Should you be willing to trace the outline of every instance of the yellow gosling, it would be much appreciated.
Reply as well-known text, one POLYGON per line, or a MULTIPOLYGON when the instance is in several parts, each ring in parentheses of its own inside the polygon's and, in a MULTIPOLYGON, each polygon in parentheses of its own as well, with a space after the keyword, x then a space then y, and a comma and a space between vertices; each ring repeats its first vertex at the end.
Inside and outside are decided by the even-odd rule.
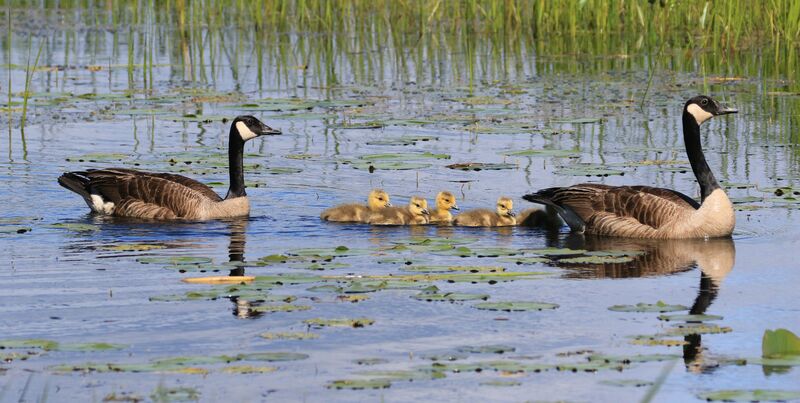
POLYGON ((449 210, 459 210, 455 197, 451 192, 443 191, 437 194, 436 199, 436 209, 430 212, 430 223, 437 223, 450 224, 454 218, 449 210))
POLYGON ((369 193, 367 205, 357 204, 345 204, 329 208, 323 211, 320 216, 322 220, 338 222, 355 222, 366 223, 371 213, 387 208, 391 206, 389 195, 381 189, 374 189, 369 193))
POLYGON ((415 196, 411 198, 407 207, 389 207, 372 212, 367 222, 373 225, 417 225, 429 223, 429 214, 427 201, 421 197, 415 196))
POLYGON ((504 197, 500 197, 497 202, 496 211, 492 211, 488 209, 478 209, 465 212, 456 216, 453 221, 453 225, 476 227, 489 227, 512 226, 516 225, 516 220, 512 211, 513 207, 513 202, 510 198, 504 197))

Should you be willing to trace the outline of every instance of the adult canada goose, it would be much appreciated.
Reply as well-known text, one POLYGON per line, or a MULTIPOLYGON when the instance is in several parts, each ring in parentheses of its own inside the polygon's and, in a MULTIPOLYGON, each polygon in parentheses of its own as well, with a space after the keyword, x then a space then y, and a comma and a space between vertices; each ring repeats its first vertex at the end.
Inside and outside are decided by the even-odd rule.
POLYGON ((224 200, 209 187, 195 180, 177 174, 146 172, 123 168, 110 168, 106 169, 66 172, 57 179, 60 185, 82 196, 92 211, 101 214, 117 216, 163 220, 183 219, 188 220, 205 220, 229 217, 247 216, 250 209, 243 176, 243 148, 246 141, 264 135, 278 135, 280 131, 269 127, 254 117, 244 115, 236 118, 232 121, 229 138, 229 157, 230 187, 224 200))
POLYGON ((320 216, 322 220, 338 222, 357 222, 366 223, 372 211, 373 212, 391 206, 389 195, 381 189, 374 189, 368 194, 367 205, 355 204, 345 204, 329 208, 323 211, 320 216))
POLYGON ((428 224, 429 218, 428 203, 424 198, 415 196, 411 198, 407 207, 387 207, 378 210, 371 213, 367 221, 370 225, 413 225, 428 224))
POLYGON ((700 125, 712 117, 737 112, 736 110, 723 107, 716 101, 706 96, 697 96, 687 101, 683 109, 682 120, 685 148, 694 173, 701 190, 701 203, 674 190, 644 186, 612 186, 597 184, 580 184, 572 186, 548 188, 522 197, 528 201, 553 206, 570 227, 572 231, 590 234, 636 238, 670 239, 726 237, 731 235, 735 225, 734 209, 730 200, 715 178, 706 161, 700 142, 700 125))
POLYGON ((555 209, 547 205, 544 210, 537 208, 532 208, 526 209, 517 214, 516 219, 516 226, 546 228, 557 230, 563 225, 563 222, 555 209))
POLYGON ((467 211, 456 216, 453 220, 453 224, 458 226, 487 227, 512 226, 516 224, 515 214, 511 211, 513 208, 513 202, 510 198, 504 197, 500 197, 497 201, 496 206, 496 210, 492 211, 488 209, 478 209, 467 211))
POLYGON ((436 209, 430 212, 430 223, 438 223, 451 224, 453 217, 449 210, 459 210, 457 205, 455 196, 450 192, 444 191, 438 193, 436 197, 436 209))

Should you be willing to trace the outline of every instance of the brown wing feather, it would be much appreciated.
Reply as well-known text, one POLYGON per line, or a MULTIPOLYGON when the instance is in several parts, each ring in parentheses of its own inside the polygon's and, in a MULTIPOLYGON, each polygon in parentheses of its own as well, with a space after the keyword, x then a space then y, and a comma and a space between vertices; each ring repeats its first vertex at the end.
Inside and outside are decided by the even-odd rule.
POLYGON ((568 187, 555 189, 550 194, 550 198, 555 204, 571 208, 586 224, 587 233, 617 235, 620 231, 630 234, 653 231, 673 221, 683 213, 697 209, 696 205, 690 203, 691 199, 677 192, 665 189, 642 186, 625 186, 615 187, 598 184, 581 184, 568 187))
POLYGON ((210 201, 207 196, 185 185, 158 176, 131 170, 107 169, 86 172, 86 176, 90 179, 89 186, 92 191, 100 194, 105 199, 116 203, 115 215, 128 216, 129 212, 134 217, 155 218, 171 214, 176 217, 189 218, 194 217, 202 203, 210 201), (142 212, 152 208, 165 209, 170 212, 156 211, 146 213, 142 212))
POLYGON ((93 175, 101 174, 123 176, 149 176, 164 179, 187 187, 197 192, 212 201, 222 201, 223 199, 207 185, 190 178, 181 175, 166 173, 157 173, 141 171, 124 168, 110 168, 112 169, 94 170, 90 170, 89 173, 93 175))

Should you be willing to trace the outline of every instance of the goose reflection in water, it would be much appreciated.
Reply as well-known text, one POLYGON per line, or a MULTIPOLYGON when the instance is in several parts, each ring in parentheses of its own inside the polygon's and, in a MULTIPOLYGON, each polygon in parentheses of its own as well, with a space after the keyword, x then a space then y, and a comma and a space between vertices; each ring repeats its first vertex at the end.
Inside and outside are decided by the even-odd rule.
MULTIPOLYGON (((570 235, 561 242, 555 237, 550 238, 549 246, 582 249, 589 251, 620 251, 633 252, 631 261, 621 263, 577 264, 556 260, 551 264, 568 270, 564 277, 571 278, 622 278, 669 275, 691 270, 696 267, 700 269, 700 281, 698 293, 691 306, 689 313, 695 315, 705 314, 718 294, 722 282, 732 269, 735 263, 735 245, 732 239, 726 238, 703 240, 647 240, 601 237, 586 237, 579 235, 570 235)), ((684 335, 683 359, 687 369, 691 372, 710 372, 720 365, 702 345, 702 336, 698 334, 684 335)))

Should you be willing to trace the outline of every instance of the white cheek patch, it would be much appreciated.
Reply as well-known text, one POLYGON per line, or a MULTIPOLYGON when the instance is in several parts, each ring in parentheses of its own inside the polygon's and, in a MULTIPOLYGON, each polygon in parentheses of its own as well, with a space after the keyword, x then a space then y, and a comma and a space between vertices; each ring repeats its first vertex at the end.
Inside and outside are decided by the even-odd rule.
POLYGON ((700 125, 704 122, 714 116, 712 114, 704 110, 698 105, 693 103, 688 106, 687 109, 688 112, 693 115, 698 125, 700 125))
POLYGON ((236 128, 241 138, 245 141, 249 140, 253 138, 258 137, 257 136, 245 123, 240 121, 236 123, 236 128))

